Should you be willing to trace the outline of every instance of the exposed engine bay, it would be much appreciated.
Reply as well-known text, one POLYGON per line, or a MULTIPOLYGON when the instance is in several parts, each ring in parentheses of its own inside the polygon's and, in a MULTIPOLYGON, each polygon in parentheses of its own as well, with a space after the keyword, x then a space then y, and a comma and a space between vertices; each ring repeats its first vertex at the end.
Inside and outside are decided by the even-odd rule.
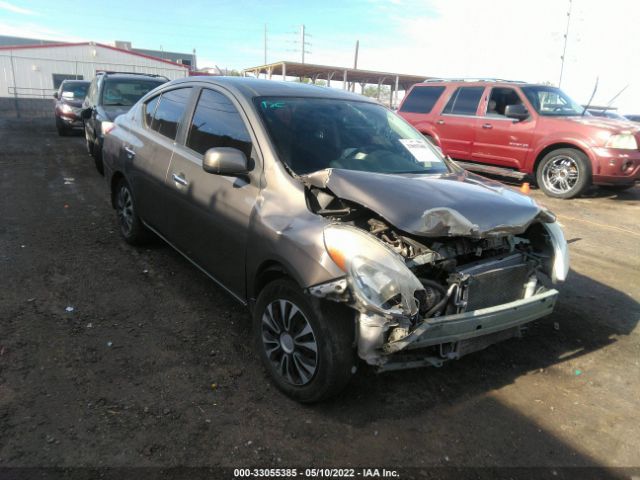
MULTIPOLYGON (((450 336, 445 321, 467 322, 469 328, 479 331, 489 322, 474 321, 479 318, 476 313, 487 310, 487 315, 492 318, 490 309, 511 304, 517 310, 516 303, 528 308, 527 299, 538 299, 552 308, 556 295, 549 297, 549 293, 557 292, 550 287, 554 280, 554 241, 544 223, 553 223, 553 215, 548 213, 519 228, 515 226, 479 235, 433 236, 409 234, 393 226, 386 220, 366 207, 334 195, 330 190, 313 186, 307 188, 307 200, 310 210, 340 225, 352 226, 376 238, 403 259, 406 266, 420 283, 413 293, 416 314, 399 313, 402 300, 401 290, 395 296, 389 293, 387 302, 374 312, 349 289, 350 277, 308 289, 313 296, 346 302, 358 311, 358 356, 382 370, 441 364, 444 361, 483 348, 503 338, 519 335, 524 322, 510 321, 512 316, 526 320, 531 316, 539 317, 550 312, 542 310, 542 303, 538 313, 528 313, 525 319, 522 314, 499 311, 505 319, 502 325, 492 324, 493 341, 487 343, 488 335, 482 341, 473 341, 479 335, 475 332, 450 330, 450 336), (401 350, 423 349, 408 357, 401 350), (431 342, 429 332, 439 330, 431 342)), ((455 218, 457 211, 447 218, 455 218)))

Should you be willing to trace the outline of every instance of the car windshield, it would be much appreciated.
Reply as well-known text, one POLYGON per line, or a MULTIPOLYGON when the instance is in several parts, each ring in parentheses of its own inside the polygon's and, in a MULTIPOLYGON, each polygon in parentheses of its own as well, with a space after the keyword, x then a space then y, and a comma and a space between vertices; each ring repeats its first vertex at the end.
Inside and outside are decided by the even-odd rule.
POLYGON ((103 106, 131 106, 137 102, 140 98, 150 91, 164 83, 165 82, 159 81, 139 80, 135 79, 131 80, 106 80, 103 92, 102 102, 103 106))
POLYGON ((280 158, 297 174, 301 175, 328 168, 337 168, 382 173, 396 173, 435 174, 449 171, 442 155, 417 131, 398 116, 380 105, 358 101, 316 98, 262 98, 255 98, 256 105, 280 158))
POLYGON ((569 97, 559 88, 547 86, 526 86, 521 88, 528 100, 539 114, 547 116, 567 116, 582 115, 584 108, 569 97))
POLYGON ((62 93, 73 93, 73 99, 80 100, 84 99, 88 91, 89 83, 65 83, 62 87, 62 93))

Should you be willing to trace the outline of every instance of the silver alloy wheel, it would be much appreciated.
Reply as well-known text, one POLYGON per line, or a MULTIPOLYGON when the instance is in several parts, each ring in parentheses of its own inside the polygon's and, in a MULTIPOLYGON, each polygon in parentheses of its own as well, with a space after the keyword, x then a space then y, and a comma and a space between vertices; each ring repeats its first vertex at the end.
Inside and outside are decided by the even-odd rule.
POLYGON ((312 328, 306 317, 298 307, 289 300, 277 299, 270 303, 266 308, 261 318, 262 342, 268 359, 276 371, 281 377, 292 385, 301 386, 309 383, 317 371, 318 363, 318 345, 312 328))
POLYGON ((576 160, 566 155, 558 155, 550 159, 545 165, 542 172, 542 180, 546 189, 556 194, 565 194, 574 188, 579 178, 579 170, 576 160))
POLYGON ((133 204, 131 194, 128 188, 123 184, 118 191, 117 202, 117 213, 122 228, 125 234, 129 234, 131 231, 133 223, 133 204))

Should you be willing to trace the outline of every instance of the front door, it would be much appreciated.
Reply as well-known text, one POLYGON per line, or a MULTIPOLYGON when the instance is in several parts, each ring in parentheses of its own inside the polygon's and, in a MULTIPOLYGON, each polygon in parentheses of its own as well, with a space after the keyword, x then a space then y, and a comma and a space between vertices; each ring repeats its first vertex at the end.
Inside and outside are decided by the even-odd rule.
POLYGON ((233 99, 215 89, 202 88, 192 119, 185 134, 184 143, 176 146, 167 177, 167 184, 171 193, 167 213, 171 223, 169 240, 181 251, 196 263, 233 294, 242 300, 246 299, 245 284, 245 260, 250 219, 259 192, 260 166, 253 140, 238 106, 233 99), (228 147, 236 148, 245 154, 253 168, 246 176, 226 176, 207 173, 202 166, 204 154, 209 148, 228 147))
POLYGON ((524 167, 525 160, 531 148, 531 143, 532 134, 535 128, 535 121, 531 118, 521 121, 508 118, 504 115, 507 105, 524 104, 516 89, 504 87, 493 87, 483 107, 484 115, 480 117, 472 154, 472 160, 519 169, 524 167))

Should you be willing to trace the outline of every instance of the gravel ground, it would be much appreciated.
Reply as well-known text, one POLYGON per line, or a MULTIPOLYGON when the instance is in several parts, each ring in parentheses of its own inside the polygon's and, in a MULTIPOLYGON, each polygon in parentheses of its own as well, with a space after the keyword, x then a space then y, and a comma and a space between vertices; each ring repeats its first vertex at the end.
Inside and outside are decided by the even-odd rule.
POLYGON ((120 239, 104 182, 85 153, 83 137, 58 138, 52 121, 0 121, 0 467, 60 466, 64 467, 285 466, 520 467, 600 467, 613 476, 617 467, 640 467, 640 337, 637 325, 640 315, 640 188, 616 195, 595 189, 584 198, 571 201, 553 201, 534 189, 531 194, 557 213, 571 244, 572 270, 554 314, 534 324, 524 338, 511 340, 438 368, 377 375, 363 367, 344 393, 332 402, 304 407, 284 397, 272 387, 248 344, 249 316, 245 310, 160 240, 143 250, 130 247, 120 239))

